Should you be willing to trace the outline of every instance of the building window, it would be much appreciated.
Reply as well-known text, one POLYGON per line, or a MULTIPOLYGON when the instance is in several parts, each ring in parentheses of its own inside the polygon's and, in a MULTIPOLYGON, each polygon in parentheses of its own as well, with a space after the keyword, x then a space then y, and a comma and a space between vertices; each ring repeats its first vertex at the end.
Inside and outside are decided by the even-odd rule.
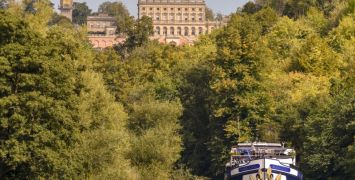
POLYGON ((155 16, 157 21, 158 20, 159 22, 160 18, 160 13, 156 13, 155 16))
POLYGON ((175 8, 171 8, 171 11, 175 10, 173 9, 175 8))
POLYGON ((159 35, 160 35, 160 27, 156 27, 156 34, 159 35))
POLYGON ((168 20, 168 14, 166 13, 164 13, 162 19, 163 20, 168 20))
POLYGON ((188 11, 188 8, 185 8, 185 11, 188 11))
POLYGON ((181 11, 181 8, 178 8, 178 11, 181 11))
POLYGON ((201 13, 203 9, 201 8, 199 8, 199 10, 201 13))
POLYGON ((184 13, 183 16, 186 21, 188 20, 188 13, 184 13))
POLYGON ((180 12, 178 15, 177 13, 177 18, 175 18, 179 21, 183 20, 182 19, 182 16, 180 12))
POLYGON ((161 8, 157 8, 158 12, 160 9, 161 8))
POLYGON ((167 35, 167 27, 163 27, 163 35, 167 35))
POLYGON ((168 8, 164 8, 164 11, 168 10, 166 9, 168 8))
POLYGON ((145 7, 143 7, 142 9, 144 12, 145 8, 145 7))
POLYGON ((196 18, 192 17, 192 21, 195 21, 195 19, 196 18))
POLYGON ((153 8, 150 8, 150 10, 153 10, 153 8))
POLYGON ((181 28, 182 27, 178 27, 177 29, 177 33, 178 35, 182 35, 181 28))
POLYGON ((195 27, 192 27, 191 32, 191 33, 193 36, 196 35, 196 31, 195 27))
POLYGON ((184 35, 187 36, 189 35, 189 31, 188 27, 185 27, 184 30, 184 35))
POLYGON ((175 35, 175 31, 174 27, 170 27, 170 33, 171 35, 175 35))
POLYGON ((192 11, 195 11, 195 8, 192 8, 192 11))
POLYGON ((174 21, 175 18, 174 17, 175 14, 174 13, 170 13, 170 20, 173 21, 174 21))

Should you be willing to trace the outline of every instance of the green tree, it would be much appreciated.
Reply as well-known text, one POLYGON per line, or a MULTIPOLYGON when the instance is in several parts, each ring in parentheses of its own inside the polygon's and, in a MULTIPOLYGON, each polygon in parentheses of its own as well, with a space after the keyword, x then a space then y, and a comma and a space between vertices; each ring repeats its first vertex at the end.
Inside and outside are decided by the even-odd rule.
POLYGON ((210 98, 212 94, 209 85, 211 78, 211 68, 210 63, 211 59, 215 58, 216 49, 215 44, 215 37, 218 32, 216 31, 212 34, 207 36, 201 37, 194 47, 186 47, 180 50, 185 54, 181 60, 188 64, 181 67, 182 68, 178 72, 182 73, 182 81, 179 89, 180 99, 184 109, 181 119, 182 135, 184 146, 181 159, 179 162, 183 164, 186 168, 191 169, 191 172, 196 175, 208 177, 213 177, 213 172, 207 170, 209 167, 211 162, 210 153, 207 148, 207 144, 210 139, 210 135, 212 130, 209 126, 211 113, 211 105, 210 98))
POLYGON ((116 18, 116 22, 117 28, 118 33, 126 33, 125 29, 130 28, 126 26, 129 25, 130 25, 131 19, 133 19, 133 17, 131 17, 129 12, 125 5, 121 2, 114 2, 106 1, 99 6, 98 12, 101 13, 105 13, 116 18))
POLYGON ((256 4, 252 2, 250 2, 246 3, 243 7, 242 12, 246 12, 247 13, 252 14, 258 11, 259 10, 261 9, 256 5, 256 4))
POLYGON ((318 33, 323 36, 327 34, 329 30, 330 23, 329 19, 326 18, 323 12, 314 7, 311 7, 308 11, 306 17, 301 18, 301 21, 303 21, 311 27, 318 33))
POLYGON ((167 59, 167 56, 171 56, 169 46, 165 47, 154 42, 149 42, 140 46, 134 47, 125 61, 121 61, 119 56, 112 50, 106 50, 103 55, 98 55, 96 63, 97 70, 104 72, 104 77, 109 88, 116 95, 116 100, 124 105, 129 115, 127 126, 131 136, 131 147, 126 157, 131 161, 133 166, 136 167, 141 177, 145 179, 169 179, 174 173, 174 165, 180 157, 182 146, 182 141, 179 132, 180 128, 179 119, 182 113, 182 108, 181 104, 178 100, 178 91, 170 67, 173 67, 177 61, 167 59))
POLYGON ((77 2, 74 2, 73 7, 73 23, 81 25, 86 24, 87 18, 87 16, 91 14, 91 8, 90 10, 86 3, 86 2, 81 3, 77 2))
POLYGON ((52 17, 48 24, 50 26, 58 25, 60 26, 67 27, 69 29, 73 28, 74 26, 71 21, 67 17, 59 15, 60 14, 54 13, 52 16, 52 17))
POLYGON ((217 37, 217 58, 213 61, 212 68, 212 80, 210 86, 212 90, 213 98, 212 110, 213 118, 210 126, 213 130, 211 140, 209 143, 209 149, 212 153, 212 158, 211 171, 220 177, 223 172, 223 164, 228 158, 228 148, 234 144, 245 141, 251 141, 262 138, 260 135, 260 127, 264 122, 264 99, 259 93, 261 89, 260 84, 261 78, 260 74, 265 62, 263 57, 258 56, 255 50, 259 49, 257 45, 258 40, 274 25, 277 20, 277 14, 270 9, 266 9, 250 16, 234 15, 231 19, 229 25, 217 37))
POLYGON ((215 15, 212 9, 208 8, 206 8, 205 12, 206 10, 205 14, 206 12, 206 20, 210 21, 214 21, 215 19, 215 15))
POLYGON ((179 159, 181 150, 181 138, 177 134, 180 127, 178 123, 178 119, 181 114, 181 105, 177 102, 164 102, 146 99, 133 105, 130 120, 129 128, 133 133, 138 135, 134 141, 132 147, 128 156, 131 160, 133 165, 137 166, 141 174, 144 179, 169 179, 171 171, 175 162, 179 159))
POLYGON ((129 12, 125 6, 122 2, 111 2, 107 1, 103 3, 99 6, 98 12, 101 13, 106 13, 111 16, 129 16, 129 12))
POLYGON ((284 10, 286 5, 287 4, 293 1, 285 0, 257 0, 255 1, 256 5, 260 8, 261 7, 270 7, 272 8, 281 15, 283 15, 284 10))
POLYGON ((125 128, 127 116, 122 106, 114 101, 114 97, 107 91, 99 74, 94 73, 90 69, 94 67, 93 58, 89 43, 85 41, 86 35, 76 30, 60 26, 48 27, 44 29, 33 29, 32 25, 37 17, 19 16, 9 9, 9 11, 0 11, 0 75, 0 120, 0 175, 0 179, 26 178, 37 179, 108 178, 132 179, 138 176, 132 168, 126 156, 130 146, 128 133, 125 128))
POLYGON ((338 73, 338 69, 341 67, 342 61, 341 57, 333 51, 323 39, 319 37, 315 36, 310 36, 309 38, 305 39, 305 43, 299 48, 295 49, 294 55, 292 59, 292 62, 290 67, 290 71, 297 71, 307 73, 311 73, 315 75, 335 75, 338 73))
POLYGON ((143 16, 143 17, 135 21, 131 27, 130 25, 130 28, 126 30, 127 37, 126 41, 122 44, 117 45, 116 48, 121 55, 121 56, 125 57, 136 48, 140 47, 149 42, 149 37, 154 34, 153 26, 151 18, 147 16, 143 16))
MULTIPOLYGON (((51 18, 53 13, 53 9, 51 6, 51 2, 48 0, 39 1, 31 0, 24 0, 23 2, 22 0, 24 11, 25 9, 24 13, 21 8, 19 13, 15 15, 19 16, 19 15, 29 20, 29 24, 33 29, 37 29, 37 31, 43 34, 45 34, 48 29, 47 23, 48 24, 51 18)), ((15 2, 13 6, 18 6, 15 2)))
POLYGON ((76 69, 75 62, 70 57, 70 52, 63 50, 58 50, 56 46, 52 46, 52 41, 58 41, 50 36, 45 38, 39 33, 31 28, 28 22, 24 19, 1 10, 0 20, 1 40, 0 50, 1 68, 1 110, 0 115, 1 119, 0 132, 1 136, 0 141, 1 145, 0 162, 1 170, 0 175, 2 179, 5 178, 23 177, 38 178, 54 177, 61 178, 72 177, 76 172, 77 162, 71 157, 75 156, 71 150, 80 139, 80 133, 81 124, 77 123, 76 108, 77 97, 76 88, 76 69))
POLYGON ((354 110, 355 100, 353 95, 354 91, 354 79, 352 78, 336 84, 338 83, 333 84, 334 87, 332 92, 335 96, 323 108, 315 109, 315 112, 310 115, 306 124, 306 128, 307 138, 304 147, 305 147, 303 159, 302 168, 307 177, 314 179, 324 179, 328 178, 341 179, 351 179, 355 177, 351 169, 354 165, 353 151, 355 131, 354 118, 354 110))
POLYGON ((353 17, 347 16, 349 17, 344 17, 337 28, 332 31, 329 36, 331 46, 335 49, 336 52, 340 53, 343 59, 344 67, 341 71, 341 74, 345 77, 352 77, 354 73, 354 68, 355 70, 354 64, 355 58, 354 60, 355 54, 355 45, 354 47, 355 40, 354 36, 355 28, 354 24, 355 20, 354 15, 353 17))
POLYGON ((220 13, 217 13, 216 16, 215 20, 218 21, 223 21, 224 15, 220 13))
POLYGON ((130 148, 129 135, 125 127, 126 126, 128 117, 124 110, 123 106, 116 102, 114 97, 107 91, 103 80, 100 76, 100 74, 90 71, 86 71, 81 74, 82 84, 84 86, 80 94, 80 101, 78 105, 78 114, 80 122, 83 124, 82 137, 82 143, 77 146, 78 156, 82 159, 85 166, 83 177, 98 179, 133 179, 138 177, 138 173, 133 169, 129 161, 125 156, 129 152, 130 148))

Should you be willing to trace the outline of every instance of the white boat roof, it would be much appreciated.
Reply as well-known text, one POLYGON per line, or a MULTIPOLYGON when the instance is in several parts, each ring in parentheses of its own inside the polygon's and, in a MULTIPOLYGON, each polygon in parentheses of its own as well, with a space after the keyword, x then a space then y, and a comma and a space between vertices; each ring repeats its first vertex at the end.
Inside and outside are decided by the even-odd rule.
POLYGON ((249 147, 253 145, 256 146, 272 147, 282 147, 282 144, 278 143, 271 143, 259 142, 256 142, 252 143, 238 143, 238 147, 249 147))

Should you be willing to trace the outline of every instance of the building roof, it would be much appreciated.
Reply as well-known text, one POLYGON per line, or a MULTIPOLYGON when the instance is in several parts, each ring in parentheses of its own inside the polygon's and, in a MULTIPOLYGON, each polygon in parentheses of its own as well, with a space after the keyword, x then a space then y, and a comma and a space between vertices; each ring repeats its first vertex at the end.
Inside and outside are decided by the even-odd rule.
POLYGON ((89 16, 87 17, 87 21, 115 21, 115 17, 110 16, 107 14, 100 14, 96 16, 89 16))
POLYGON ((139 6, 141 4, 167 4, 171 5, 172 3, 172 5, 177 4, 185 4, 190 5, 194 4, 201 5, 205 5, 205 0, 139 0, 138 2, 139 6))

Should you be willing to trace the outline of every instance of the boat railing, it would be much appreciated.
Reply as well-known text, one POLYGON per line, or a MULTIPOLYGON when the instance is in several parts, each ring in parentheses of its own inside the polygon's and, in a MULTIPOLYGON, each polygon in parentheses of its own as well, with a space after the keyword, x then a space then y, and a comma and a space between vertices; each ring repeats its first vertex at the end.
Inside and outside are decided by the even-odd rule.
POLYGON ((232 155, 231 157, 230 164, 232 167, 236 167, 240 165, 241 164, 247 164, 251 161, 261 159, 267 158, 268 159, 274 159, 279 161, 283 159, 288 160, 286 159, 290 159, 294 158, 292 156, 284 155, 232 155))

